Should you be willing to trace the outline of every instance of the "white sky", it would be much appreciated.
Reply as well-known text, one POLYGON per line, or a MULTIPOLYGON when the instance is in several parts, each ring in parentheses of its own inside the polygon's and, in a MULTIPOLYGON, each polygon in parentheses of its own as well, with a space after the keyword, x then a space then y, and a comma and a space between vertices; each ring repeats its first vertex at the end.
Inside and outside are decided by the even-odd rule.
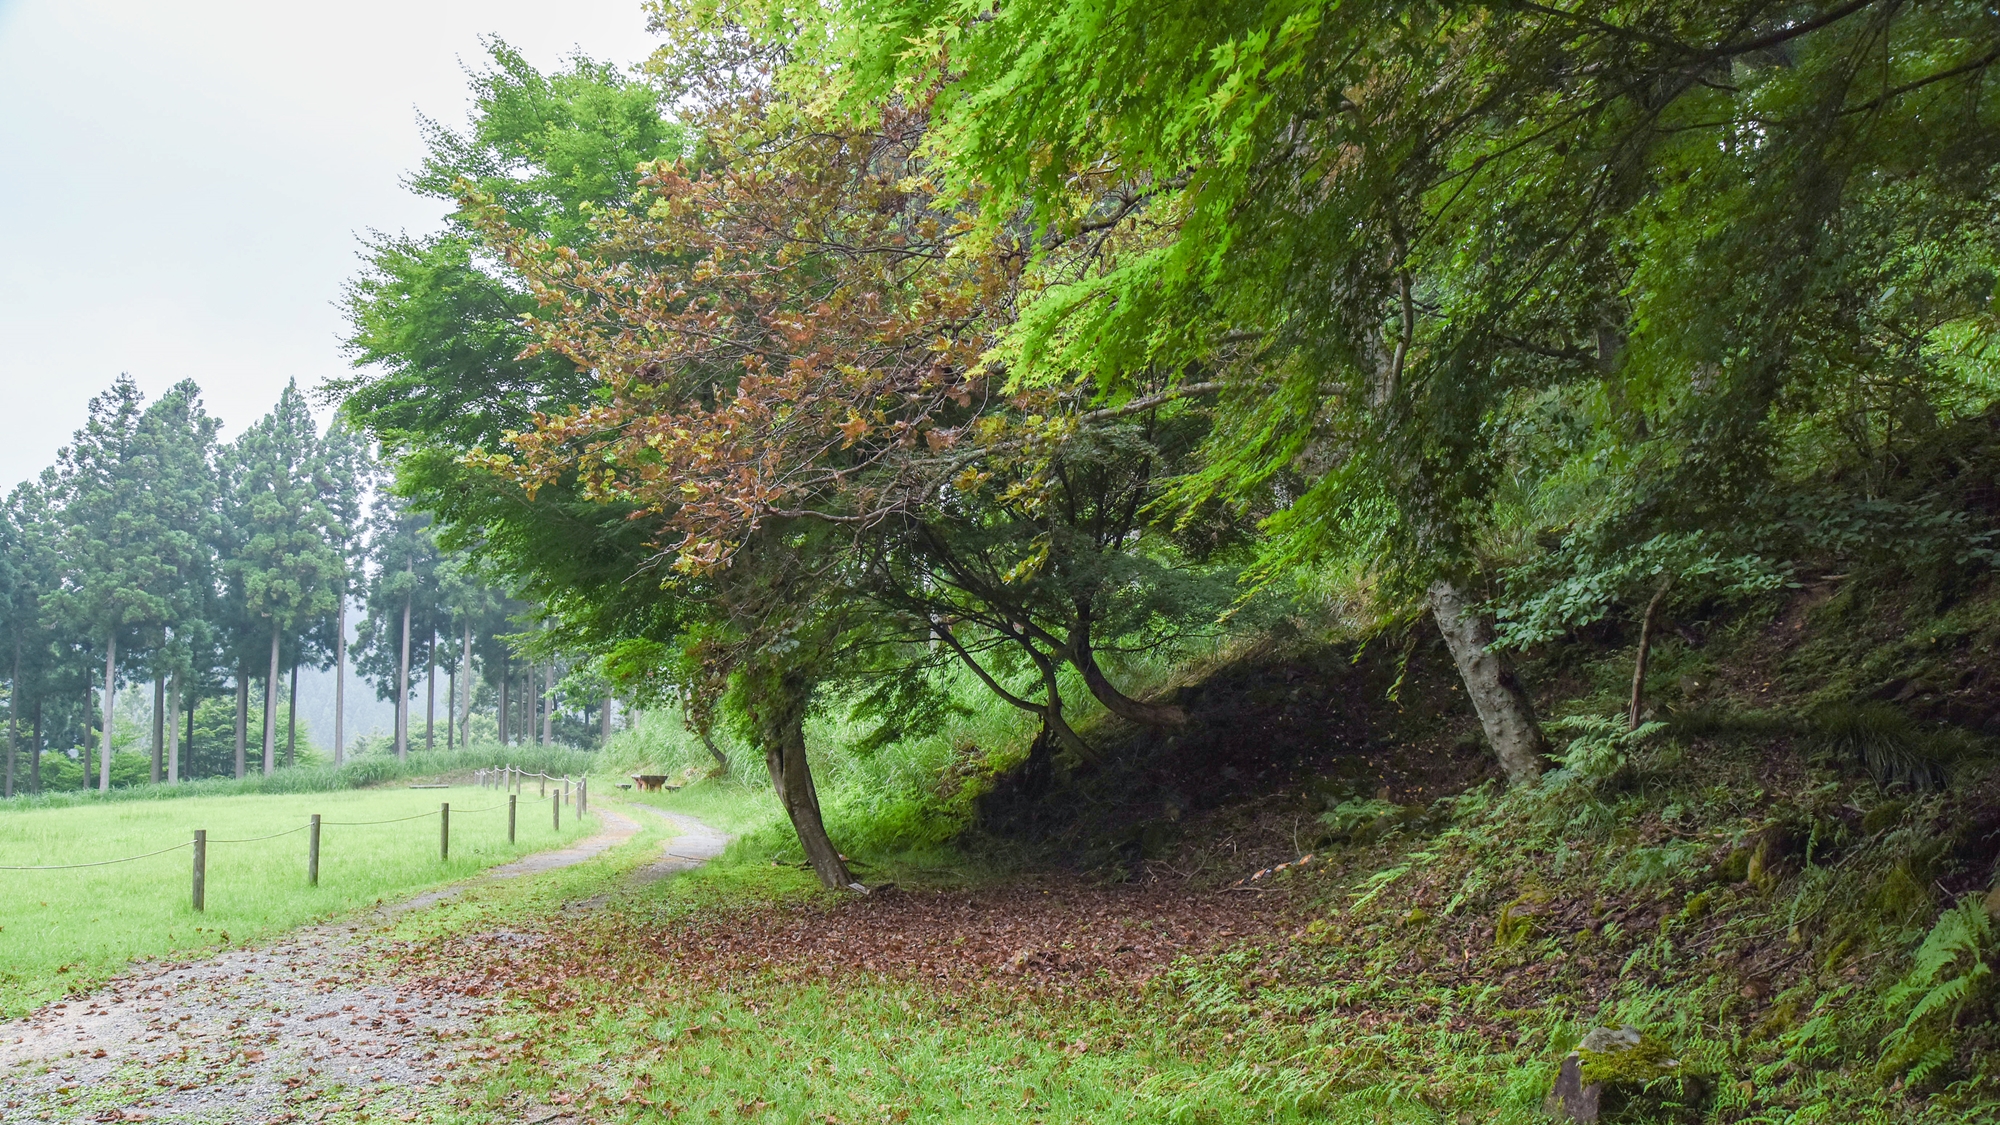
POLYGON ((347 0, 339 5, 223 0, 0 0, 0 492, 39 472, 82 423, 88 398, 128 371, 150 399, 181 378, 196 378, 229 436, 269 409, 288 377, 308 387, 346 370, 337 302, 342 284, 356 269, 357 236, 370 229, 419 231, 435 228, 445 206, 409 195, 400 181, 421 159, 417 113, 457 126, 467 114, 465 66, 483 62, 478 36, 497 33, 545 70, 575 50, 626 65, 642 60, 652 47, 637 0, 347 0))

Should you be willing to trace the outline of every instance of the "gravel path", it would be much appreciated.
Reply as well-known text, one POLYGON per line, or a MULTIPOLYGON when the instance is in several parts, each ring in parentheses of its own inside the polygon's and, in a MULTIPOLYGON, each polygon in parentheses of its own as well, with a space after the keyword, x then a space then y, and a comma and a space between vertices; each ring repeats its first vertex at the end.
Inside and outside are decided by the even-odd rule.
MULTIPOLYGON (((476 985, 427 989, 400 978, 367 940, 389 918, 450 899, 481 880, 473 879, 341 923, 300 929, 262 947, 224 951, 201 961, 151 965, 111 981, 93 994, 50 1005, 22 1019, 0 1023, 0 1122, 142 1121, 265 1123, 338 1121, 361 1115, 409 1120, 446 1099, 447 1077, 477 1045, 471 1036, 501 1000, 494 990, 476 985)), ((483 880, 532 875, 588 861, 638 833, 632 818, 599 806, 603 831, 565 849, 531 856, 485 873, 483 880)), ((687 816, 655 811, 685 834, 666 842, 666 855, 639 873, 645 881, 692 868, 720 853, 729 839, 687 816)))
POLYGON ((718 831, 692 817, 659 809, 649 805, 631 806, 656 815, 671 824, 677 835, 667 841, 663 857, 641 872, 638 878, 648 882, 683 871, 691 870, 721 855, 734 838, 718 831))

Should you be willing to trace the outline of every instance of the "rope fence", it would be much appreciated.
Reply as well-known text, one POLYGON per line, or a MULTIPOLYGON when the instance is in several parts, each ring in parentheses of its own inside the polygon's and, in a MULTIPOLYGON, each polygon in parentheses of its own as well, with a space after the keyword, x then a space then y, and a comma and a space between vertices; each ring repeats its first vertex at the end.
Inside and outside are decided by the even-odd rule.
POLYGON ((290 829, 263 836, 247 838, 225 839, 212 839, 207 842, 214 844, 227 843, 231 844, 244 843, 251 843, 274 839, 306 830, 312 826, 310 822, 290 829))
POLYGON ((81 863, 50 865, 0 865, 0 870, 21 871, 37 871, 66 870, 102 866, 130 862, 163 854, 191 846, 192 840, 151 852, 126 857, 81 863))
POLYGON ((549 797, 550 783, 557 783, 562 802, 574 804, 576 815, 581 816, 587 809, 587 778, 572 779, 567 775, 551 775, 541 772, 531 772, 509 766, 496 769, 480 769, 475 771, 475 784, 483 788, 497 788, 517 795, 525 792, 526 781, 531 778, 538 780, 538 797, 549 797))
MULTIPOLYGON (((244 838, 210 839, 206 830, 195 830, 190 840, 150 852, 104 860, 64 864, 32 865, 0 865, 0 871, 62 871, 127 863, 192 848, 191 902, 195 912, 205 912, 206 857, 208 845, 257 843, 308 831, 307 885, 318 886, 322 827, 365 827, 403 823, 435 817, 439 819, 439 862, 449 861, 451 806, 447 801, 437 809, 405 817, 349 822, 323 820, 321 814, 312 814, 307 823, 262 836, 244 838)), ((476 770, 475 781, 482 788, 503 788, 509 793, 505 801, 475 809, 459 809, 460 816, 507 809, 507 843, 516 843, 519 800, 528 777, 540 778, 541 796, 551 798, 552 826, 560 832, 564 805, 571 805, 579 819, 588 808, 588 778, 534 774, 509 767, 499 770, 476 770), (555 793, 549 793, 549 782, 558 783, 555 793)))

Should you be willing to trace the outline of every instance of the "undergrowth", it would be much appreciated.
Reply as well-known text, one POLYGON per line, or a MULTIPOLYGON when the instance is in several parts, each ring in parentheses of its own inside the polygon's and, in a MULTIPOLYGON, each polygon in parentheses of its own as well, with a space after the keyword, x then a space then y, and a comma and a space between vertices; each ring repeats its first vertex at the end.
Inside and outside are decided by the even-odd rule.
POLYGON ((1992 1050, 2000 1041, 1990 1005, 1995 936, 1983 888, 1952 897, 1941 889, 1991 863, 1967 828, 1968 797, 1984 779, 1963 779, 1960 795, 1895 793, 1867 779, 1815 773, 1800 792, 1777 794, 1758 783, 1756 755, 1671 736, 1657 723, 1627 734, 1621 720, 1576 718, 1564 763, 1539 789, 1502 794, 1487 786, 1442 802, 1372 846, 1333 845, 1333 868, 1297 868, 1273 880, 1314 901, 1313 916, 1292 938, 1177 967, 1154 997, 1200 1037, 1237 1044, 1237 1058, 1204 1079, 1215 1090, 1258 1089, 1274 1103, 1313 1108, 1339 1121, 1540 1120, 1558 1061, 1593 1027, 1635 1027, 1682 1063, 1674 1077, 1614 1090, 1612 1120, 1673 1122, 1969 1121, 2000 1113, 1992 1050))

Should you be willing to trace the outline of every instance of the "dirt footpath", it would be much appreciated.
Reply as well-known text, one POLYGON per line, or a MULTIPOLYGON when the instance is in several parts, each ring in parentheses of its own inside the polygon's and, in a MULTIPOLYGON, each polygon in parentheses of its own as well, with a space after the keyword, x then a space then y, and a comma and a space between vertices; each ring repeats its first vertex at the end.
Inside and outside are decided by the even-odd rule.
MULTIPOLYGON (((297 930, 266 946, 222 952, 201 961, 147 966, 96 991, 0 1026, 0 1122, 154 1121, 240 1123, 343 1120, 361 1115, 413 1121, 424 1109, 444 1108, 449 1075, 477 1045, 472 1034, 501 1001, 497 990, 474 983, 425 988, 400 977, 369 939, 390 918, 447 900, 480 881, 474 879, 342 923, 297 930)), ((629 817, 599 806, 603 831, 577 844, 493 869, 481 879, 523 877, 588 861, 632 837, 640 826, 629 817)), ((688 817, 659 813, 685 833, 667 842, 666 854, 639 874, 649 880, 690 868, 719 853, 729 840, 688 817)))

